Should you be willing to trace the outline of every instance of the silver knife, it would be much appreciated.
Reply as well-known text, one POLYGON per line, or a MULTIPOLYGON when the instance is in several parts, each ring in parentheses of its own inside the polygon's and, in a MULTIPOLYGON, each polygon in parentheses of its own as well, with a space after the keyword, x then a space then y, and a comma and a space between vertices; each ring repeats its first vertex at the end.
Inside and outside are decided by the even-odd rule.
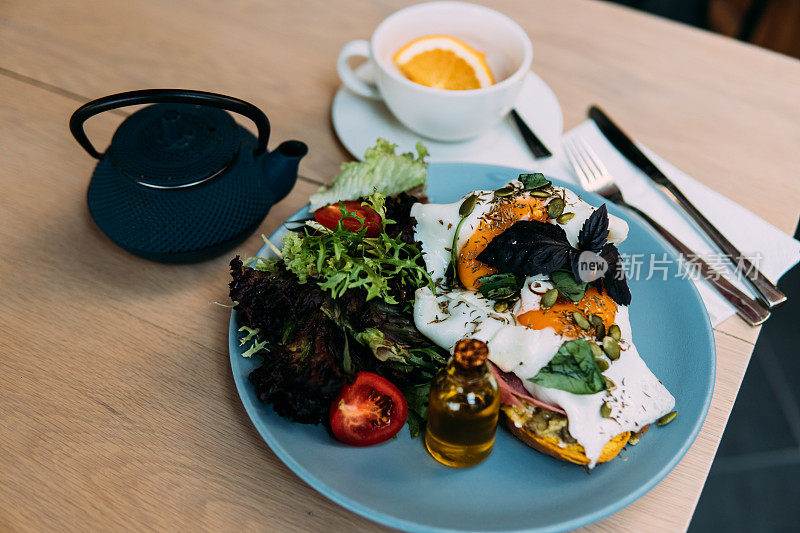
POLYGON ((648 223, 678 251, 687 263, 687 271, 696 268, 700 277, 705 280, 736 309, 739 315, 752 326, 756 326, 765 322, 770 316, 770 312, 757 301, 749 297, 721 275, 721 273, 708 264, 667 230, 648 215, 639 209, 623 201, 620 204, 634 211, 648 223))
POLYGON ((787 297, 770 281, 720 232, 656 166, 604 112, 596 106, 591 106, 587 115, 593 120, 604 135, 618 151, 656 183, 665 196, 687 212, 693 220, 730 259, 737 269, 742 273, 743 277, 758 294, 761 301, 770 309, 786 301, 787 297))
POLYGON ((551 152, 538 137, 519 114, 516 109, 512 109, 510 114, 516 125, 524 141, 536 159, 553 156, 551 152))

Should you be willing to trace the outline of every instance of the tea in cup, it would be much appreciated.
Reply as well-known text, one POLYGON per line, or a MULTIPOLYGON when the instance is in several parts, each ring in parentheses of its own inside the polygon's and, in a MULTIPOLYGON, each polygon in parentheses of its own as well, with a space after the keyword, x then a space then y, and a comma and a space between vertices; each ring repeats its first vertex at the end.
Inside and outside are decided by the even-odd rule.
POLYGON ((339 55, 337 70, 345 86, 356 94, 368 98, 382 100, 402 124, 420 135, 442 141, 460 141, 474 137, 496 126, 512 108, 530 67, 532 59, 532 45, 524 30, 507 16, 486 7, 462 2, 435 2, 411 6, 389 16, 375 30, 370 41, 356 40, 345 45, 339 55), (369 84, 355 74, 348 62, 352 57, 364 57, 371 61, 375 69, 376 85, 369 84))

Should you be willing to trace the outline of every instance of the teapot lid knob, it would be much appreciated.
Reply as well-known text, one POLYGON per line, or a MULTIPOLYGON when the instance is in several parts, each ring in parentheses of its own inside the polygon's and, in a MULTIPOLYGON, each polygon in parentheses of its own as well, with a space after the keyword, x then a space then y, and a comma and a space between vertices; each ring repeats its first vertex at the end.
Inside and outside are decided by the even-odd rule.
POLYGON ((129 177, 143 185, 155 188, 174 188, 191 186, 215 176, 229 166, 239 153, 242 137, 240 129, 229 113, 212 107, 175 103, 162 103, 146 107, 132 114, 122 123, 113 136, 108 154, 116 167, 129 177))

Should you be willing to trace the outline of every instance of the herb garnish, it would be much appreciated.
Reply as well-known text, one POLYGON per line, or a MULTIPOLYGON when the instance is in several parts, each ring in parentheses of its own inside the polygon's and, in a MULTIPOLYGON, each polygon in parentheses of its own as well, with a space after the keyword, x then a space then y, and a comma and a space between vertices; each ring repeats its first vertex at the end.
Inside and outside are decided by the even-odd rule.
POLYGON ((599 253, 606 242, 609 232, 609 223, 606 205, 602 204, 584 223, 578 235, 578 249, 582 251, 591 251, 595 253, 599 253))
POLYGON ((569 263, 570 254, 573 249, 568 242, 563 228, 557 225, 533 220, 517 222, 501 234, 495 237, 477 257, 478 260, 503 272, 510 272, 525 277, 538 274, 548 274, 569 263))
POLYGON ((478 290, 484 297, 494 300, 505 300, 512 299, 519 295, 521 288, 524 283, 524 279, 511 273, 498 273, 480 277, 477 281, 479 282, 478 290))
MULTIPOLYGON (((533 220, 517 222, 501 234, 494 238, 482 252, 477 256, 478 260, 503 272, 507 272, 525 277, 540 274, 551 274, 563 269, 571 270, 575 283, 580 284, 579 268, 581 252, 590 252, 597 254, 605 260, 608 267, 603 277, 595 281, 600 291, 604 286, 610 297, 619 304, 629 306, 631 299, 619 253, 615 245, 606 242, 609 231, 607 210, 604 203, 584 223, 579 234, 577 249, 571 246, 562 227, 558 225, 533 220)), ((561 279, 565 289, 558 291, 574 300, 578 293, 574 288, 565 286, 563 275, 561 279), (575 296, 566 293, 573 292, 575 296)))
POLYGON ((550 186, 552 182, 545 178, 544 174, 540 173, 532 173, 530 174, 520 174, 518 179, 522 184, 525 190, 534 190, 550 186))
POLYGON ((541 369, 530 381, 538 385, 581 395, 596 393, 606 389, 606 383, 603 376, 598 367, 588 342, 582 339, 566 341, 546 366, 541 369))
POLYGON ((569 270, 559 270, 551 273, 551 280, 560 294, 565 297, 576 303, 582 299, 587 289, 588 283, 577 281, 569 270))
POLYGON ((451 259, 445 273, 445 279, 449 281, 454 287, 457 283, 458 277, 456 267, 458 260, 458 252, 457 250, 459 233, 462 225, 467 218, 473 211, 479 199, 478 195, 473 193, 463 201, 459 208, 459 220, 456 226, 450 251, 451 259))

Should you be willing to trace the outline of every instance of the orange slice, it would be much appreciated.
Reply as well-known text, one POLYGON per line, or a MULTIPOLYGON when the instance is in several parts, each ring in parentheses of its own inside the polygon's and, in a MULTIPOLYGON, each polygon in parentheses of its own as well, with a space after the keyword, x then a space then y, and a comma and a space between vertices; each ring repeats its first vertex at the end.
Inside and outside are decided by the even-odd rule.
POLYGON ((449 90, 472 90, 490 86, 495 82, 485 58, 485 54, 474 49, 461 40, 445 35, 429 35, 413 40, 396 52, 393 59, 403 74, 412 81, 430 87, 449 90))

